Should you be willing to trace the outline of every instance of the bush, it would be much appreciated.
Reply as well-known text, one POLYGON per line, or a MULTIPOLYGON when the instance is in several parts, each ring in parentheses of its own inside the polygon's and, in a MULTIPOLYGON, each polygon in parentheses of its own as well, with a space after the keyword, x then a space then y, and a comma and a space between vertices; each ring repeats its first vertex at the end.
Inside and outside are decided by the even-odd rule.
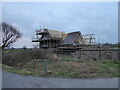
POLYGON ((24 65, 28 62, 32 61, 33 60, 37 60, 41 61, 45 58, 50 59, 48 60, 53 60, 57 59, 53 57, 56 56, 52 53, 51 52, 50 50, 36 49, 32 49, 34 50, 21 50, 15 51, 17 50, 10 52, 12 51, 4 52, 3 52, 2 56, 2 60, 3 64, 9 65, 12 66, 18 66, 20 63, 20 65, 24 65))

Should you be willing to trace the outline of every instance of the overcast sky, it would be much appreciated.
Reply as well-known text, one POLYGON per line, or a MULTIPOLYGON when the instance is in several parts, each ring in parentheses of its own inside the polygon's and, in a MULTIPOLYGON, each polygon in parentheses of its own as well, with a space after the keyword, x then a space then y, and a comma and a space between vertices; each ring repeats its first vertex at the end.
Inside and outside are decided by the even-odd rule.
POLYGON ((104 42, 117 43, 118 41, 118 3, 116 2, 34 2, 36 3, 30 2, 22 2, 24 3, 16 2, 7 2, 2 4, 3 6, 2 10, 3 18, 2 18, 4 22, 7 22, 13 25, 19 29, 23 34, 23 35, 22 39, 21 39, 14 44, 14 47, 22 47, 25 45, 28 47, 32 47, 32 38, 35 37, 35 32, 36 28, 40 28, 40 26, 46 25, 50 29, 67 32, 65 33, 76 31, 81 31, 82 34, 86 34, 93 33, 95 34, 96 42, 98 42, 99 34, 100 36, 102 44, 104 42))

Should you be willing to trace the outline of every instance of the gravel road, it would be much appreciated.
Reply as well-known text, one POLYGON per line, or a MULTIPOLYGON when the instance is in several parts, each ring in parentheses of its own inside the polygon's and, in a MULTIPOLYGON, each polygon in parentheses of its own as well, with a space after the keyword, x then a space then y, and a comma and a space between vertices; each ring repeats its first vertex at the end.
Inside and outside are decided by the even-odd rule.
POLYGON ((91 79, 73 79, 59 78, 43 77, 37 77, 27 76, 11 73, 4 71, 2 71, 2 88, 118 88, 118 78, 107 78, 91 79))

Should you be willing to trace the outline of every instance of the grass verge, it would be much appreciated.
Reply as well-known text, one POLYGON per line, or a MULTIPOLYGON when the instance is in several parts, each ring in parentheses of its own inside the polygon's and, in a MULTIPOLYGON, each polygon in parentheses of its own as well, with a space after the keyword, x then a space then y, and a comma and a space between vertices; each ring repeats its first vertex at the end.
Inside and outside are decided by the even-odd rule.
POLYGON ((119 71, 118 66, 120 63, 120 61, 106 60, 90 61, 85 60, 81 60, 79 61, 60 61, 48 62, 47 69, 52 73, 43 74, 44 68, 42 67, 44 67, 43 63, 37 61, 29 62, 25 65, 20 67, 14 67, 8 66, 3 64, 2 67, 2 69, 10 72, 26 75, 40 76, 57 77, 74 78, 93 78, 110 77, 120 77, 120 75, 119 71))
POLYGON ((2 69, 6 71, 15 73, 19 74, 28 75, 32 75, 32 73, 31 72, 24 69, 20 69, 10 66, 3 64, 0 64, 1 65, 2 65, 2 69))

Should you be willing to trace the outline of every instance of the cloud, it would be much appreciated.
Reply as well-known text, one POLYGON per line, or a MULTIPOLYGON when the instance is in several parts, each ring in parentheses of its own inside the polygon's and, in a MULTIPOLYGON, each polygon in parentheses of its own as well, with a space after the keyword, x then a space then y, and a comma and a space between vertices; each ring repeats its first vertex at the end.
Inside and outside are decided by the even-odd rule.
MULTIPOLYGON (((66 33, 80 30, 83 34, 95 33, 96 35, 96 36, 97 41, 100 34, 104 41, 108 41, 111 43, 116 43, 118 38, 118 13, 117 9, 118 7, 117 2, 81 2, 77 3, 71 2, 68 3, 64 2, 59 3, 51 2, 52 3, 47 2, 47 3, 42 2, 32 3, 34 2, 22 3, 14 3, 10 2, 12 3, 3 3, 3 21, 9 22, 9 23, 14 25, 23 32, 24 36, 25 37, 29 38, 29 39, 35 36, 35 32, 36 28, 40 28, 40 26, 46 25, 51 29, 55 29, 61 31, 68 32, 66 33)), ((31 41, 32 40, 28 40, 28 45, 30 45, 31 41)), ((25 40, 23 40, 26 44, 25 40)), ((17 45, 21 46, 18 44, 17 44, 17 45)))
POLYGON ((18 48, 22 48, 24 46, 28 47, 26 48, 31 48, 32 46, 32 38, 27 37, 23 36, 22 38, 14 43, 13 47, 18 48))

